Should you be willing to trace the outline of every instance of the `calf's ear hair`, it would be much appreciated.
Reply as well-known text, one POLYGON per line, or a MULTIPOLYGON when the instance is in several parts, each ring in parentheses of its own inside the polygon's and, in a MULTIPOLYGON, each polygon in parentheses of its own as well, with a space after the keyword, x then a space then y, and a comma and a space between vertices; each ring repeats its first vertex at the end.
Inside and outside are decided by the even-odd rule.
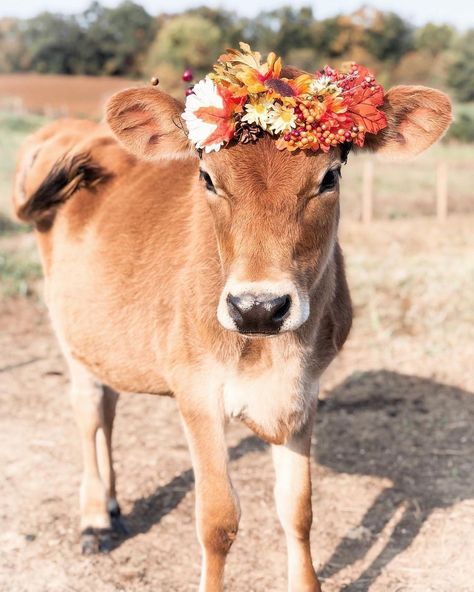
POLYGON ((106 107, 106 120, 115 135, 127 150, 139 158, 150 160, 155 160, 165 158, 182 158, 197 155, 187 136, 184 123, 181 117, 184 107, 180 102, 164 92, 154 88, 131 88, 119 92, 110 98, 106 107))
POLYGON ((446 94, 437 90, 421 86, 395 86, 386 93, 383 108, 387 118, 387 127, 375 135, 367 134, 364 147, 381 155, 398 160, 413 157, 425 150, 441 137, 447 130, 452 120, 452 108, 450 100, 446 94))

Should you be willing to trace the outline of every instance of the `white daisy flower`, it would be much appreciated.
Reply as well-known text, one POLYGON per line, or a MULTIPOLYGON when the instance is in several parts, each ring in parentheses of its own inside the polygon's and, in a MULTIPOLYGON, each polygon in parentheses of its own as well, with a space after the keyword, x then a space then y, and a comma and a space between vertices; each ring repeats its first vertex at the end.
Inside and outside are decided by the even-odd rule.
POLYGON ((314 95, 323 94, 321 93, 329 92, 334 95, 338 95, 341 94, 342 90, 328 75, 323 75, 311 82, 310 87, 310 92, 314 95))
POLYGON ((242 120, 250 124, 256 124, 264 130, 266 130, 270 120, 271 109, 273 105, 273 101, 263 99, 259 101, 247 103, 245 107, 246 114, 242 116, 242 120))
POLYGON ((213 151, 218 151, 224 142, 220 142, 205 146, 204 144, 207 139, 216 130, 217 125, 204 121, 195 115, 195 112, 202 107, 210 107, 223 108, 223 99, 218 93, 215 83, 207 76, 193 87, 193 93, 186 97, 185 110, 182 116, 187 125, 189 138, 198 149, 204 149, 206 153, 213 151))
POLYGON ((270 112, 270 130, 276 134, 285 133, 296 126, 296 116, 293 107, 283 105, 279 103, 274 103, 270 112))

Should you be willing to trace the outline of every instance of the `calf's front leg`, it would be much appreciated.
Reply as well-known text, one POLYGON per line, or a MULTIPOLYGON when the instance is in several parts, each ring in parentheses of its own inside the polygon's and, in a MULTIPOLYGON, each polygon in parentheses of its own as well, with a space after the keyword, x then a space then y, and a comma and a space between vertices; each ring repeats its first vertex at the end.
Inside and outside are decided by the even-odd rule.
POLYGON ((273 445, 272 449, 276 478, 275 488, 274 492, 278 515, 284 531, 286 539, 288 556, 288 592, 322 592, 312 562, 310 543, 310 532, 312 521, 310 455, 313 415, 300 433, 293 435, 285 445, 273 445))
POLYGON ((202 566, 199 592, 219 592, 223 591, 225 560, 237 533, 240 516, 240 507, 228 473, 228 457, 224 429, 225 423, 223 415, 215 402, 214 408, 200 409, 187 408, 186 405, 179 405, 191 453, 195 478, 196 500, 196 520, 198 537, 202 550, 202 566))

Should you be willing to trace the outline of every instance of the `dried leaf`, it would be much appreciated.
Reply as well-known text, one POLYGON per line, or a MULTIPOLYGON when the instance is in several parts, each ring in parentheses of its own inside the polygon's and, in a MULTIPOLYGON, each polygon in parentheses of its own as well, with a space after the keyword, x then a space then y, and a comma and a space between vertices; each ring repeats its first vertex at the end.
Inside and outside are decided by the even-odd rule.
POLYGON ((385 114, 377 108, 383 103, 383 91, 381 87, 377 86, 373 91, 370 87, 357 89, 348 105, 347 113, 350 114, 353 120, 356 125, 363 125, 365 129, 368 133, 375 134, 387 126, 387 122, 385 114))
POLYGON ((235 114, 242 111, 243 105, 245 101, 245 97, 237 98, 233 96, 226 88, 219 88, 218 91, 223 100, 223 107, 221 108, 211 106, 199 108, 195 113, 197 117, 206 122, 217 126, 215 130, 206 140, 204 145, 210 145, 217 141, 220 142, 224 141, 227 142, 231 140, 234 134, 235 128, 235 114))

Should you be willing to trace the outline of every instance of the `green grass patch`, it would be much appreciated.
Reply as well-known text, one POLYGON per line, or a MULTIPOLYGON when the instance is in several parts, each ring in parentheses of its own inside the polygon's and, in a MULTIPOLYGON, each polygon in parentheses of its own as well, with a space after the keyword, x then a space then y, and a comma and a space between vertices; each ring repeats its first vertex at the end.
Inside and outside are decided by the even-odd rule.
POLYGON ((48 121, 45 117, 31 114, 19 115, 0 111, 0 213, 5 217, 9 212, 16 158, 20 146, 27 136, 32 133, 48 121))
POLYGON ((8 236, 8 235, 25 233, 31 231, 31 227, 29 225, 22 223, 18 223, 0 211, 0 236, 8 236))
POLYGON ((24 254, 19 254, 4 250, 0 250, 0 299, 4 299, 21 296, 31 296, 34 292, 34 284, 41 276, 41 267, 38 261, 24 254))
POLYGON ((19 115, 6 112, 0 112, 0 129, 2 133, 7 133, 18 134, 22 136, 33 132, 46 122, 46 118, 35 114, 19 115))
POLYGON ((454 121, 450 127, 446 138, 461 142, 474 143, 474 103, 460 103, 454 105, 454 121))
POLYGON ((467 103, 455 103, 454 106, 454 113, 455 119, 459 114, 464 114, 473 118, 474 118, 474 102, 471 102, 467 103))

